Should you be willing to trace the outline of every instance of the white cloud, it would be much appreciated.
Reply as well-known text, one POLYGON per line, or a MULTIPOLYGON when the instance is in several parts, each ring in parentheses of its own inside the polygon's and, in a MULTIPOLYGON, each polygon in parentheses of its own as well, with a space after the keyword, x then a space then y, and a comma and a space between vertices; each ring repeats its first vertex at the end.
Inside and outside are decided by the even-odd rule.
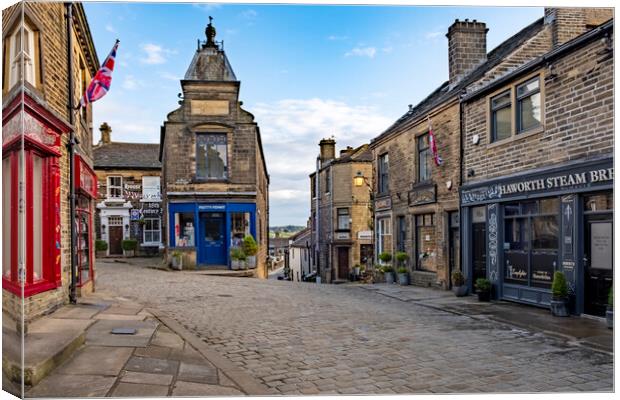
POLYGON ((375 47, 356 47, 345 53, 345 57, 355 56, 373 58, 375 57, 377 51, 375 47))
POLYGON ((193 4, 194 7, 201 9, 205 11, 211 11, 217 9, 218 9, 223 5, 216 3, 208 3, 204 4, 193 4))
POLYGON ((167 80, 176 81, 180 81, 181 79, 181 77, 170 73, 168 72, 160 72, 160 77, 167 80))
POLYGON ((117 32, 113 26, 109 24, 105 25, 105 30, 112 33, 117 33, 117 32))
POLYGON ((146 58, 143 58, 141 61, 146 64, 164 64, 167 60, 165 56, 176 53, 176 51, 174 50, 167 49, 159 45, 151 43, 147 43, 140 46, 145 54, 146 52, 146 58))
POLYGON ((341 36, 335 35, 331 35, 327 37, 328 40, 333 41, 340 41, 347 40, 348 38, 348 36, 341 36))
POLYGON ((122 85, 123 88, 129 90, 134 90, 143 85, 143 83, 132 75, 126 75, 124 79, 122 85))
POLYGON ((379 113, 375 107, 348 104, 342 101, 315 98, 311 99, 286 99, 269 103, 259 103, 247 107, 254 114, 260 127, 268 170, 271 177, 270 190, 270 225, 280 225, 289 223, 304 224, 309 214, 309 174, 315 170, 316 157, 319 151, 318 143, 322 138, 334 135, 339 149, 349 146, 355 147, 367 143, 389 126, 392 121, 379 113))

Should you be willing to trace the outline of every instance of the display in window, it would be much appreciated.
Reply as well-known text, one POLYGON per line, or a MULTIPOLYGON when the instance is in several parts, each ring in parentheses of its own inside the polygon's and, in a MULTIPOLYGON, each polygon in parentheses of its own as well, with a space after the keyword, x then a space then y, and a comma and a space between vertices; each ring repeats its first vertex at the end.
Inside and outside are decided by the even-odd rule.
POLYGON ((250 235, 250 212, 237 212, 231 214, 231 247, 242 247, 243 237, 250 235))
POLYGON ((175 213, 175 247, 191 247, 195 246, 195 233, 194 214, 190 212, 184 213, 175 213))

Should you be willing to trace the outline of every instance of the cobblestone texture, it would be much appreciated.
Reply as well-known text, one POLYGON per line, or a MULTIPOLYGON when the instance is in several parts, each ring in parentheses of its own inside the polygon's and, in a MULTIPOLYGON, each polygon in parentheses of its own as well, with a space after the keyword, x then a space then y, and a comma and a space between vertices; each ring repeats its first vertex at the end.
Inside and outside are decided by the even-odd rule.
POLYGON ((352 286, 330 285, 198 275, 191 272, 167 272, 126 264, 99 263, 98 287, 111 289, 128 298, 134 297, 166 312, 231 361, 278 393, 286 394, 389 393, 437 393, 611 391, 613 387, 613 356, 579 347, 572 347, 559 340, 489 321, 481 321, 396 300, 352 286))

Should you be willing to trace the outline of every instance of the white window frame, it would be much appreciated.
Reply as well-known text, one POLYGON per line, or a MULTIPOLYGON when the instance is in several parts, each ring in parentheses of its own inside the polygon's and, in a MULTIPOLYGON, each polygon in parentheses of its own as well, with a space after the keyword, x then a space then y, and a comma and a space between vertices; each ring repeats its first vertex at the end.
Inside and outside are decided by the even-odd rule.
POLYGON ((157 201, 161 200, 161 182, 159 176, 142 176, 142 199, 146 201, 157 201), (155 187, 155 186, 147 184, 149 180, 153 181, 157 181, 156 189, 156 193, 147 195, 147 188, 149 188, 149 192, 155 192, 151 188, 155 187))
POLYGON ((123 199, 123 177, 114 175, 115 176, 108 176, 107 179, 107 183, 106 187, 107 191, 107 198, 110 199, 123 199), (120 191, 120 196, 112 196, 111 193, 111 189, 114 188, 118 188, 120 191), (111 179, 115 178, 119 178, 120 180, 120 185, 111 185, 111 179))
MULTIPOLYGON (((377 217, 377 256, 382 253, 387 251, 383 247, 383 238, 386 236, 391 236, 391 218, 392 217, 388 216, 377 217)), ((383 262, 379 260, 379 263, 382 264, 383 262)), ((389 249, 389 250, 391 254, 391 249, 389 249)))
POLYGON ((143 238, 143 242, 142 245, 159 245, 161 242, 161 218, 159 217, 150 217, 148 218, 144 218, 143 238), (146 234, 147 230, 149 232, 158 232, 159 237, 159 241, 147 241, 146 238, 146 234), (158 222, 158 229, 146 229, 147 223, 150 219, 150 221, 155 220, 159 221, 158 222))
POLYGON ((33 30, 25 24, 19 26, 11 36, 9 42, 9 89, 20 82, 20 75, 19 73, 22 65, 24 69, 24 76, 23 81, 35 86, 35 65, 36 61, 35 54, 35 34, 33 30), (27 53, 23 44, 24 41, 20 40, 21 45, 20 50, 16 49, 16 44, 18 37, 23 34, 22 38, 27 35, 28 50, 27 53))

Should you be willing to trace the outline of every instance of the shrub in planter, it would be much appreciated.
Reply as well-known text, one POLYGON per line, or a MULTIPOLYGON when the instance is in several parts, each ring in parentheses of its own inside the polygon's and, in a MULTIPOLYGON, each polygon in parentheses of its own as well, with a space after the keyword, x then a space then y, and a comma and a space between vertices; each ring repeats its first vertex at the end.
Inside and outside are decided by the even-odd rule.
POLYGON ((108 248, 108 245, 106 241, 97 239, 95 242, 95 248, 97 257, 102 257, 106 255, 106 252, 108 248))
POLYGON ((462 297, 467 295, 468 289, 466 285, 465 278, 461 271, 454 271, 452 274, 452 289, 457 297, 462 297))
POLYGON ((402 266, 397 269, 398 279, 399 286, 400 285, 409 285, 409 272, 407 268, 403 266, 402 266))
POLYGON ((568 287, 566 279, 564 273, 560 271, 557 271, 554 273, 553 280, 551 289, 552 293, 552 299, 550 303, 550 307, 551 311, 554 316, 566 317, 569 316, 568 307, 568 287))
POLYGON ((137 248, 138 244, 138 241, 134 239, 126 239, 121 242, 121 246, 123 250, 126 257, 133 257, 137 248))
POLYGON ((396 255, 396 259, 398 263, 399 266, 405 266, 405 264, 408 258, 408 254, 405 252, 397 252, 396 255))
POLYGON ((475 286, 479 301, 490 301, 491 287, 491 283, 488 279, 484 278, 478 278, 476 281, 475 286))
POLYGON ((381 252, 378 257, 381 262, 387 264, 389 264, 392 260, 392 254, 388 252, 381 252))
POLYGON ((234 270, 243 269, 245 266, 245 262, 247 258, 247 257, 245 253, 242 248, 238 247, 236 247, 231 249, 230 253, 231 259, 231 268, 234 270))
MULTIPOLYGON (((388 264, 381 267, 381 271, 383 272, 386 283, 391 284, 395 283, 394 274, 394 270, 392 266, 388 264)), ((391 255, 390 258, 391 260, 391 255)))
POLYGON ((250 235, 246 235, 243 240, 242 249, 246 257, 247 263, 248 268, 256 268, 256 255, 258 251, 258 246, 256 240, 250 235))
POLYGON ((171 253, 171 260, 172 268, 177 270, 181 270, 183 265, 183 255, 181 251, 176 250, 171 253))
POLYGON ((613 319, 614 315, 613 304, 613 287, 609 289, 608 297, 608 301, 606 313, 606 317, 607 327, 610 329, 614 328, 613 327, 613 319))

